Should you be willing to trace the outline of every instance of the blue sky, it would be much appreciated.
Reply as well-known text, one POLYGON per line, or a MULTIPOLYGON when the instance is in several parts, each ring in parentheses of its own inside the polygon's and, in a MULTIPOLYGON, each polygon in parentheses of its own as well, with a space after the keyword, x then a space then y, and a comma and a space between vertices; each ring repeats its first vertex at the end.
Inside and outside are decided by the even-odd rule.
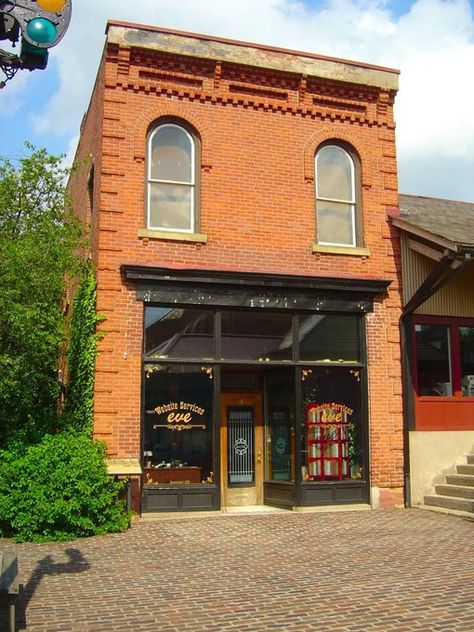
POLYGON ((49 65, 45 71, 21 72, 0 91, 0 154, 15 158, 22 153, 25 139, 56 153, 73 154, 82 116, 87 107, 103 45, 105 24, 108 18, 155 25, 274 45, 356 60, 401 69, 400 90, 396 100, 397 140, 400 188, 401 192, 474 201, 474 119, 471 105, 474 101, 474 29, 473 4, 467 0, 393 0, 257 0, 140 0, 134 3, 129 0, 73 0, 72 22, 66 36, 51 52, 49 65))

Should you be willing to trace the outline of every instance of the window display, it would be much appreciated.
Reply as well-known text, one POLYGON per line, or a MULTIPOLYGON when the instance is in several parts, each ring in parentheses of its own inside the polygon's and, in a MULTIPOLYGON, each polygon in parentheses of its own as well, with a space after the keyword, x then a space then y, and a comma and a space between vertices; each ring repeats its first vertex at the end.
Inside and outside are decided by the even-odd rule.
POLYGON ((153 365, 145 365, 145 420, 144 443, 144 464, 145 484, 152 485, 157 484, 180 485, 199 484, 213 482, 214 476, 212 464, 212 370, 207 367, 191 365, 153 365))
POLYGON ((360 369, 334 368, 302 369, 302 380, 304 415, 305 422, 304 427, 305 440, 303 450, 303 481, 317 481, 351 479, 362 479, 364 475, 364 431, 362 423, 360 369))
POLYGON ((339 479, 348 478, 350 474, 349 463, 349 448, 351 441, 350 433, 352 409, 344 405, 333 403, 326 403, 320 404, 312 403, 307 405, 306 414, 308 462, 307 480, 339 479))

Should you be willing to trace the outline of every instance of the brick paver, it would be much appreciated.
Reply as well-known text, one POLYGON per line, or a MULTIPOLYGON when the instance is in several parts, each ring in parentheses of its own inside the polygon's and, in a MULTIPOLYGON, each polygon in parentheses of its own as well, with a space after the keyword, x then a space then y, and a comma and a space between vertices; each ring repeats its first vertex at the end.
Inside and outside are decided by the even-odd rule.
POLYGON ((306 630, 356 632, 416 631, 421 632, 474 631, 474 522, 457 517, 414 510, 392 510, 338 513, 229 515, 138 523, 125 533, 79 540, 67 544, 17 545, 24 593, 19 605, 18 626, 33 632, 150 630, 167 632, 254 631, 306 630))

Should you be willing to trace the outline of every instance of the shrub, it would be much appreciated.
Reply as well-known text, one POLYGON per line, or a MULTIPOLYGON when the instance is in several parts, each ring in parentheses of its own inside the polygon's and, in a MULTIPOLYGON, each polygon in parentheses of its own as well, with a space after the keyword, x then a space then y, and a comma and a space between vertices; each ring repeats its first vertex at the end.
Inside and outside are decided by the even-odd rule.
POLYGON ((28 541, 67 540, 75 537, 97 535, 124 530, 129 524, 130 518, 118 496, 124 486, 107 476, 104 445, 85 436, 68 433, 55 435, 46 435, 39 444, 27 446, 20 454, 18 446, 14 450, 0 452, 0 535, 12 535, 16 541, 28 541))

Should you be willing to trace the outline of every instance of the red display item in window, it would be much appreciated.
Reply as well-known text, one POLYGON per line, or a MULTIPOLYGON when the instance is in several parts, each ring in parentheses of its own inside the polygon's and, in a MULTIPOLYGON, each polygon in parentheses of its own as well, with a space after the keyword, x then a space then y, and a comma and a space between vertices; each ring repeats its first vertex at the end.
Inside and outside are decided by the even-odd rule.
POLYGON ((349 431, 350 425, 349 419, 354 411, 344 404, 328 403, 311 403, 306 406, 307 450, 307 461, 308 467, 307 480, 339 480, 350 477, 349 447, 350 437, 349 431))

